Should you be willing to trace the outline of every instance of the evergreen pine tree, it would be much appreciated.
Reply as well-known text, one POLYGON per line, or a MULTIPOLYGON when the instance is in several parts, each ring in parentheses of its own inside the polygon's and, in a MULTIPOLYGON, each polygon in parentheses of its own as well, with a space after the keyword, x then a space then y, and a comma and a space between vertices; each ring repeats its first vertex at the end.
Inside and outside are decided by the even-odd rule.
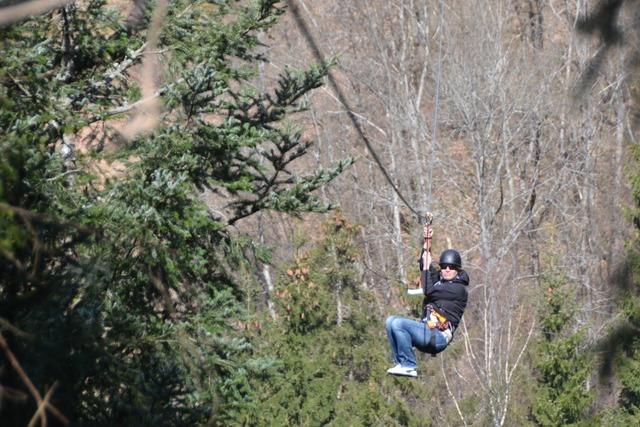
MULTIPOLYGON (((243 247, 248 240, 233 233, 229 226, 265 208, 292 213, 328 210, 312 192, 339 174, 350 160, 301 176, 292 165, 307 152, 310 144, 286 118, 303 109, 302 96, 321 85, 329 64, 320 64, 303 71, 285 70, 272 91, 258 93, 250 83, 260 57, 257 34, 271 27, 283 11, 274 0, 262 0, 252 4, 177 0, 170 4, 158 48, 165 61, 157 76, 164 108, 158 128, 129 142, 120 140, 117 131, 109 131, 110 120, 140 98, 140 90, 126 77, 128 65, 140 62, 146 27, 131 28, 102 0, 65 8, 1 29, 0 86, 0 309, 8 345, 42 395, 55 383, 50 403, 79 425, 168 425, 225 424, 252 406, 254 397, 247 378, 270 366, 269 361, 251 357, 250 342, 234 325, 244 317, 235 272, 245 261, 243 247), (100 123, 106 131, 87 153, 74 152, 73 137, 100 123), (106 179, 92 172, 99 161, 119 162, 123 171, 106 179), (220 207, 205 206, 200 197, 205 190, 215 195, 220 207)), ((0 407, 3 422, 26 425, 37 408, 33 399, 7 401, 0 407)), ((0 384, 18 395, 27 390, 23 380, 3 359, 0 371, 0 384)))
POLYGON ((546 277, 542 282, 546 290, 540 313, 540 322, 542 333, 541 340, 535 348, 535 369, 538 387, 532 411, 532 416, 537 425, 550 426, 584 425, 586 420, 586 412, 593 400, 593 391, 588 391, 586 383, 592 367, 592 358, 584 348, 584 339, 581 333, 571 331, 572 311, 568 303, 571 299, 564 283, 559 277, 546 277))

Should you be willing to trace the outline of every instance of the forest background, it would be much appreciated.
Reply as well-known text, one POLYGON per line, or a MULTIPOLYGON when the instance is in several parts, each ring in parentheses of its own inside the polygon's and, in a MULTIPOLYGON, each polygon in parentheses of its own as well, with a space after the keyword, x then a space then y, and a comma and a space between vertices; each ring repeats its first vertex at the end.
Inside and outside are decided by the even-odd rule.
POLYGON ((328 1, 91 1, 46 3, 38 15, 25 20, 24 2, 4 1, 0 12, 0 417, 3 425, 480 425, 632 425, 640 423, 638 252, 640 184, 636 137, 638 102, 638 6, 632 1, 328 1), (419 316, 420 300, 404 292, 416 283, 421 226, 416 214, 428 210, 434 213, 434 253, 452 246, 460 250, 471 279, 468 308, 451 346, 437 358, 421 357, 417 380, 386 376, 390 361, 383 325, 387 315, 419 316))

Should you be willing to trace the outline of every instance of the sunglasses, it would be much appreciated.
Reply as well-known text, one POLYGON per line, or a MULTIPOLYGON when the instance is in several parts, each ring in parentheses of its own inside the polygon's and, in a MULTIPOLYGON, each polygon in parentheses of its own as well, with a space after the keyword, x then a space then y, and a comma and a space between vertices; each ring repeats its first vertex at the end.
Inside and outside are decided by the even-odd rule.
POLYGON ((444 270, 448 269, 451 270, 457 271, 457 267, 455 265, 445 264, 440 264, 441 269, 444 270))

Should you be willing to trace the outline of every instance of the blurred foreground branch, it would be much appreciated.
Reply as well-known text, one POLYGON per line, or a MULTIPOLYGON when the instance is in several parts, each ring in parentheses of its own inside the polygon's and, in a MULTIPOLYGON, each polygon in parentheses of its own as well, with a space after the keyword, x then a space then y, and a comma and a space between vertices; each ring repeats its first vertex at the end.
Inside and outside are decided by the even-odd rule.
POLYGON ((55 388, 55 384, 47 393, 44 400, 25 372, 22 368, 19 362, 9 347, 2 333, 0 333, 0 346, 9 362, 38 404, 38 409, 34 415, 29 425, 34 425, 34 420, 38 415, 41 421, 41 425, 46 426, 46 415, 45 411, 48 410, 61 422, 65 425, 69 424, 68 420, 49 400, 55 388))

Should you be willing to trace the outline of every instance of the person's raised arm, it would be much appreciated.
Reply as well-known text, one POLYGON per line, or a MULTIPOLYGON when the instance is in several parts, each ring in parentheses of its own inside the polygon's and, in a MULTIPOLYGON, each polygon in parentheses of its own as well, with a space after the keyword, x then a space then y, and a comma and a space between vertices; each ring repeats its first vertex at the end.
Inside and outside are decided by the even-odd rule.
POLYGON ((420 271, 428 271, 432 261, 431 254, 431 242, 433 234, 433 230, 429 224, 425 224, 423 228, 423 244, 420 262, 420 271))
POLYGON ((431 263, 431 241, 433 233, 430 223, 425 223, 423 227, 423 242, 421 254, 418 260, 419 262, 421 288, 415 289, 408 289, 407 291, 409 295, 419 295, 424 294, 425 286, 431 263))
POLYGON ((410 290, 408 294, 415 295, 422 294, 426 295, 427 289, 432 281, 431 274, 431 264, 432 260, 431 253, 431 240, 433 235, 433 231, 430 224, 426 223, 423 228, 423 243, 422 250, 419 261, 421 288, 422 289, 410 290))

